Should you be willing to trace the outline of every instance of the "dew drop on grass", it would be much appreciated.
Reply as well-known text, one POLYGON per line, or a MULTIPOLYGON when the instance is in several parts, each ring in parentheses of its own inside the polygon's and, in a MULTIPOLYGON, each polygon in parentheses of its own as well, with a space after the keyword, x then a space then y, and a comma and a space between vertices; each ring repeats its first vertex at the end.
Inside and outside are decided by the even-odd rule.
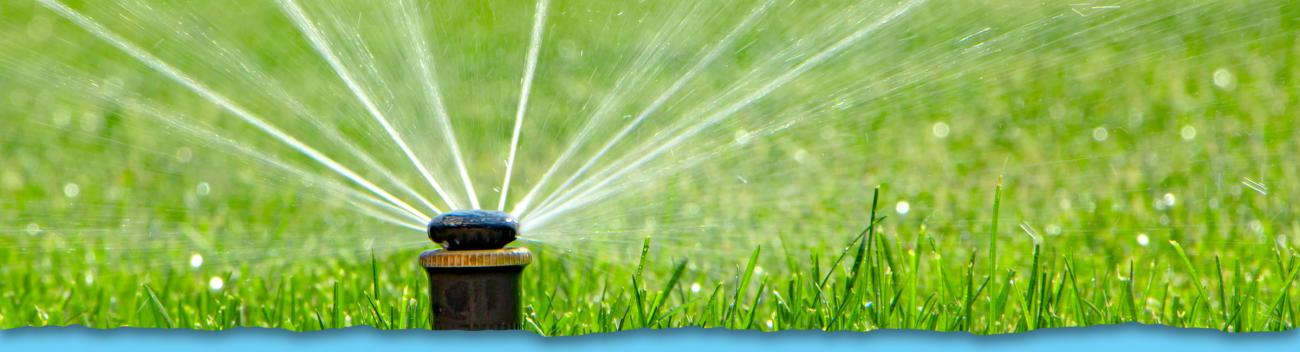
POLYGON ((1165 207, 1170 208, 1174 207, 1176 204, 1176 197, 1171 193, 1167 193, 1163 195, 1162 200, 1165 206, 1165 207))
POLYGON ((25 230, 28 234, 33 236, 38 235, 42 232, 41 226, 39 224, 35 223, 29 223, 28 225, 27 223, 25 230))
POLYGON ((1188 141, 1194 140, 1197 135, 1197 131, 1195 127, 1190 125, 1184 125, 1180 130, 1180 136, 1183 140, 1188 141))
POLYGON ((196 187, 196 194, 199 196, 206 196, 211 193, 211 188, 208 182, 200 182, 196 187))
POLYGON ((774 325, 774 324, 773 320, 769 319, 767 320, 766 320, 765 324, 768 329, 772 329, 774 325))
POLYGON ((190 258, 189 263, 192 268, 197 268, 201 267, 204 262, 204 258, 198 253, 194 253, 190 258))
POLYGON ((1218 87, 1222 89, 1227 90, 1232 89, 1235 85, 1235 76, 1231 72, 1224 68, 1220 68, 1215 70, 1213 74, 1213 83, 1218 87))
POLYGON ((935 137, 940 139, 944 139, 948 137, 950 133, 950 129, 949 125, 942 121, 940 122, 936 122, 932 127, 932 132, 935 137))
POLYGON ((900 201, 896 204, 895 208, 896 212, 900 215, 906 215, 910 210, 910 205, 908 202, 904 201, 900 201))
POLYGON ((215 290, 220 290, 224 287, 224 283, 223 279, 217 276, 214 276, 209 279, 208 284, 210 289, 215 290))
POLYGON ((692 293, 698 293, 701 289, 701 285, 697 282, 691 284, 690 289, 692 293))
POLYGON ((1143 233, 1139 233, 1136 238, 1137 243, 1141 246, 1148 246, 1150 242, 1150 239, 1147 234, 1143 233))
POLYGON ((71 198, 75 198, 79 195, 80 191, 79 186, 75 183, 66 183, 63 187, 63 192, 66 197, 71 198))
POLYGON ((89 271, 85 271, 83 279, 86 285, 90 285, 94 283, 95 278, 93 272, 89 271))
POLYGON ((1092 132, 1092 138, 1096 141, 1101 142, 1107 140, 1109 135, 1108 130, 1104 127, 1095 127, 1092 132))

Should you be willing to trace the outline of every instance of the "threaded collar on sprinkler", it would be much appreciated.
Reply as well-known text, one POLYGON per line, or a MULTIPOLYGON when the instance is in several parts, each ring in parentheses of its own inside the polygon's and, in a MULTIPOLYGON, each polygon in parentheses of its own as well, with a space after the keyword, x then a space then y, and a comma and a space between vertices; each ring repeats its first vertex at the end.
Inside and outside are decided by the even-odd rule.
POLYGON ((428 226, 429 239, 450 251, 500 249, 517 238, 518 228, 518 222, 514 217, 504 212, 481 210, 455 210, 438 215, 431 220, 428 226))

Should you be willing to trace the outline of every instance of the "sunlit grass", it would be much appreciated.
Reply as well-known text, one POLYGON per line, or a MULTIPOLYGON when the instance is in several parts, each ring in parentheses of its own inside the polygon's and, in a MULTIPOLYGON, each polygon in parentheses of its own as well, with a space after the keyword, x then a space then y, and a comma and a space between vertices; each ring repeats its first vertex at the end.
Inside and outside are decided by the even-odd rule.
MULTIPOLYGON (((1300 236, 1296 211, 1296 128, 1300 6, 1278 1, 1125 1, 1117 7, 1008 2, 967 8, 930 2, 884 30, 681 144, 662 160, 620 178, 616 193, 522 233, 537 259, 523 274, 523 328, 549 336, 685 326, 767 330, 896 328, 1003 333, 1053 327, 1138 322, 1247 332, 1292 329, 1300 311, 1292 302, 1300 260, 1292 245, 1300 236)), ((416 264, 418 252, 435 247, 419 232, 367 217, 329 181, 349 185, 331 172, 40 6, 16 0, 0 7, 0 328, 81 324, 99 328, 130 326, 214 329, 254 326, 309 330, 365 325, 396 329, 429 327, 426 279, 416 264), (127 102, 157 108, 231 139, 227 145, 169 126, 127 102), (231 146, 243 146, 316 177, 286 172, 231 146), (103 87, 45 73, 83 70, 103 87)), ((414 186, 422 179, 318 57, 292 55, 310 47, 273 5, 254 1, 245 12, 225 14, 223 3, 155 4, 159 10, 119 18, 113 4, 68 2, 156 54, 372 179, 385 176, 348 156, 348 146, 364 151, 414 186), (129 19, 181 14, 189 6, 251 50, 241 56, 265 69, 266 77, 235 74, 223 52, 172 37, 129 19), (315 115, 308 121, 257 83, 275 77, 315 115), (311 123, 337 126, 342 146, 311 123)), ((610 121, 632 118, 721 37, 740 16, 704 6, 703 15, 686 6, 556 2, 540 58, 510 198, 522 198, 611 93, 610 121), (645 67, 630 64, 659 27, 615 21, 624 6, 649 12, 646 21, 683 13, 690 26, 645 67), (625 91, 613 90, 624 72, 640 72, 648 83, 625 91)), ((533 1, 498 5, 441 4, 429 11, 448 109, 484 206, 495 207, 510 141, 533 1)), ((881 12, 791 5, 755 22, 759 32, 747 33, 674 102, 596 166, 597 170, 628 154, 672 127, 682 127, 753 92, 852 29, 844 18, 881 12), (727 91, 753 68, 767 78, 727 91), (793 44, 788 63, 771 59, 793 44)), ((436 149, 441 133, 421 130, 406 135, 417 150, 436 149)), ((448 186, 462 183, 452 162, 439 162, 431 170, 448 186)), ((605 141, 594 138, 562 172, 571 172, 605 141)), ((310 15, 353 9, 302 2, 310 15)), ((593 138, 612 137, 617 129, 604 125, 593 138)), ((434 117, 412 112, 407 127, 434 117)))

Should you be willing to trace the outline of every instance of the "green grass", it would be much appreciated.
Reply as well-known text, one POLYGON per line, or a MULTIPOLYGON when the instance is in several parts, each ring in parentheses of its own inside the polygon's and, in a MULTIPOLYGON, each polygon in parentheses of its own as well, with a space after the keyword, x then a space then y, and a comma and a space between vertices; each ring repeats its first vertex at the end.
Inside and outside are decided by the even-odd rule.
MULTIPOLYGON (((1293 125, 1300 101, 1300 7, 1285 1, 1123 1, 1118 9, 1083 8, 1027 1, 928 3, 685 143, 626 180, 628 188, 524 234, 536 257, 523 276, 523 328, 548 336, 688 326, 768 330, 865 330, 895 328, 1002 333, 1057 327, 1135 322, 1239 331, 1291 330, 1297 321, 1300 225, 1295 206, 1300 136, 1293 125)), ((78 324, 99 328, 130 326, 212 329, 252 326, 313 330, 363 325, 395 330, 430 326, 425 276, 415 263, 418 252, 435 247, 419 233, 366 218, 331 185, 348 183, 34 2, 0 3, 0 328, 78 324), (221 143, 147 115, 135 101, 321 178, 285 172, 221 143)), ((152 7, 69 1, 84 13, 370 178, 383 179, 312 123, 324 123, 412 185, 423 181, 271 2, 251 2, 236 12, 221 2, 150 3, 152 7), (311 113, 307 120, 261 83, 272 79, 311 113), (183 34, 206 33, 240 51, 223 52, 183 34), (237 62, 254 66, 264 77, 242 75, 237 62)), ((740 19, 739 6, 554 1, 511 201, 518 202, 628 72, 636 73, 609 110, 613 116, 640 112, 740 19), (643 47, 663 50, 637 66, 643 47)), ((533 2, 436 3, 425 11, 442 88, 484 207, 494 207, 513 116, 533 2)), ((797 64, 893 5, 869 3, 857 8, 810 4, 780 5, 713 65, 612 155, 637 155, 633 147, 759 87, 765 80, 728 94, 727 88, 753 71, 769 80, 797 64)), ((459 186, 428 120, 420 87, 392 54, 406 48, 381 21, 360 21, 382 81, 363 85, 391 87, 395 115, 417 150, 427 151, 440 181, 459 186)), ((369 20, 383 17, 386 6, 304 4, 311 15, 346 14, 369 20)), ((618 126, 595 127, 596 142, 580 145, 578 156, 589 156, 618 126)), ((574 171, 585 157, 564 166, 574 171)))

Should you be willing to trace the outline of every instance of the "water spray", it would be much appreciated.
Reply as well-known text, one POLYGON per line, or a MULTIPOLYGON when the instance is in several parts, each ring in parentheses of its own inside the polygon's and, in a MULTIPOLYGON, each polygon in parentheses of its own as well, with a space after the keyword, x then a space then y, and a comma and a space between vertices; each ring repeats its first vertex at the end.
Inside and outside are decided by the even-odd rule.
POLYGON ((517 238, 518 223, 515 218, 503 212, 479 210, 458 210, 441 214, 431 220, 428 227, 429 238, 443 248, 426 251, 418 258, 428 276, 430 285, 429 290, 432 309, 431 322, 433 330, 511 330, 520 328, 519 278, 524 267, 531 262, 532 255, 527 248, 504 247, 517 238))

